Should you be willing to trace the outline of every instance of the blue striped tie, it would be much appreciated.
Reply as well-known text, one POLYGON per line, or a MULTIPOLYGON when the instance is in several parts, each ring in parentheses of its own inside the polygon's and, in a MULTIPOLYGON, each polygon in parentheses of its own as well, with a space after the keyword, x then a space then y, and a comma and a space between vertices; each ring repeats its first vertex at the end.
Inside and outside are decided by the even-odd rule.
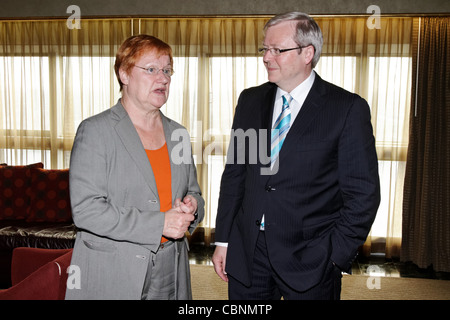
POLYGON ((288 131, 290 127, 291 113, 290 109, 289 104, 292 100, 289 94, 285 94, 287 95, 282 96, 283 102, 282 110, 275 123, 272 131, 271 140, 271 165, 273 165, 277 158, 288 131))

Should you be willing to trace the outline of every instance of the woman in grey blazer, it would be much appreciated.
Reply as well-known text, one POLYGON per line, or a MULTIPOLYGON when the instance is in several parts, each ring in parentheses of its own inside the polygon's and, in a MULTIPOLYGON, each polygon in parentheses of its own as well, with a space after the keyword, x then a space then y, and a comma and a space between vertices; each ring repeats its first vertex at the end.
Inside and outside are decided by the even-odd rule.
POLYGON ((163 115, 159 109, 167 102, 173 69, 171 46, 156 38, 145 34, 128 38, 119 49, 116 57, 115 70, 123 96, 115 106, 82 122, 77 131, 71 156, 70 173, 70 189, 73 218, 78 230, 71 265, 66 295, 66 299, 191 299, 190 275, 185 232, 192 232, 204 216, 204 203, 197 180, 196 171, 191 152, 189 135, 184 127, 163 115))

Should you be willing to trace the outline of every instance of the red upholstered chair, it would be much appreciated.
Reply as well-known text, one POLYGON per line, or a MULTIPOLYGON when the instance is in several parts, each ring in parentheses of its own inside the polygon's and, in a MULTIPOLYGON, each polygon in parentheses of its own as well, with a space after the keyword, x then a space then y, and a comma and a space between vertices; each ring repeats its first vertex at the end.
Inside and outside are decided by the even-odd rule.
POLYGON ((30 248, 21 247, 14 249, 12 258, 11 275, 12 286, 4 290, 0 290, 0 300, 63 300, 65 296, 66 286, 68 275, 66 271, 70 264, 72 253, 72 249, 52 249, 30 248))

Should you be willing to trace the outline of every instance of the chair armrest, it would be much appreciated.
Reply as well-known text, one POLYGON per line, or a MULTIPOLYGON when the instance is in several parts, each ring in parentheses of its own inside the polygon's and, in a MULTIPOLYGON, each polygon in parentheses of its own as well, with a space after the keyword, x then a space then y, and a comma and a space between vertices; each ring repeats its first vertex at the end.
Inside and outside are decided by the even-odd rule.
POLYGON ((31 274, 49 262, 54 260, 63 255, 71 251, 71 249, 46 249, 36 248, 22 247, 18 247, 13 250, 12 260, 11 265, 11 282, 13 287, 31 274))
POLYGON ((21 281, 8 289, 4 290, 0 290, 0 300, 62 300, 65 298, 66 286, 68 275, 66 271, 71 262, 72 250, 69 249, 67 253, 45 264, 29 275, 21 281))

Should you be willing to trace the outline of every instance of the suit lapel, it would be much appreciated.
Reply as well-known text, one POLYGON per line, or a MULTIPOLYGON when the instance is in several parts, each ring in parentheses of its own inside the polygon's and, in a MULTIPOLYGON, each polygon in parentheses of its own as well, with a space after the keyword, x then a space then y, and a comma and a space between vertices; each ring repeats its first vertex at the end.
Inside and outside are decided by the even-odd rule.
POLYGON ((172 199, 173 204, 177 196, 179 186, 179 179, 181 167, 175 164, 172 158, 172 151, 176 144, 171 138, 173 129, 170 123, 171 120, 166 117, 161 113, 161 115, 166 142, 170 160, 171 176, 172 199))
MULTIPOLYGON (((264 175, 268 181, 271 175, 269 174, 270 170, 270 163, 271 143, 271 139, 274 104, 278 87, 274 83, 272 85, 265 95, 261 110, 261 125, 260 129, 264 130, 266 133, 266 149, 267 159, 260 159, 260 163, 261 167, 260 170, 263 177, 264 175), (263 160, 267 160, 269 163, 263 163, 263 160)), ((258 157, 262 153, 258 151, 259 152, 258 157)))
POLYGON ((280 152, 278 161, 282 162, 284 158, 288 156, 295 148, 298 140, 300 136, 304 133, 313 119, 317 116, 320 111, 323 99, 323 95, 325 94, 325 88, 323 85, 323 80, 316 74, 314 83, 309 92, 301 108, 299 113, 296 118, 287 135, 280 152))
POLYGON ((144 148, 139 137, 139 136, 126 111, 119 101, 112 111, 118 118, 118 122, 115 127, 115 129, 125 148, 142 174, 146 182, 150 188, 156 200, 159 202, 159 196, 157 190, 155 178, 151 166, 144 148))
MULTIPOLYGON (((264 99, 261 110, 261 128, 271 130, 272 124, 273 112, 276 95, 277 90, 277 86, 273 84, 267 92, 264 98, 264 99)), ((270 136, 268 139, 269 145, 270 147, 270 136)))

